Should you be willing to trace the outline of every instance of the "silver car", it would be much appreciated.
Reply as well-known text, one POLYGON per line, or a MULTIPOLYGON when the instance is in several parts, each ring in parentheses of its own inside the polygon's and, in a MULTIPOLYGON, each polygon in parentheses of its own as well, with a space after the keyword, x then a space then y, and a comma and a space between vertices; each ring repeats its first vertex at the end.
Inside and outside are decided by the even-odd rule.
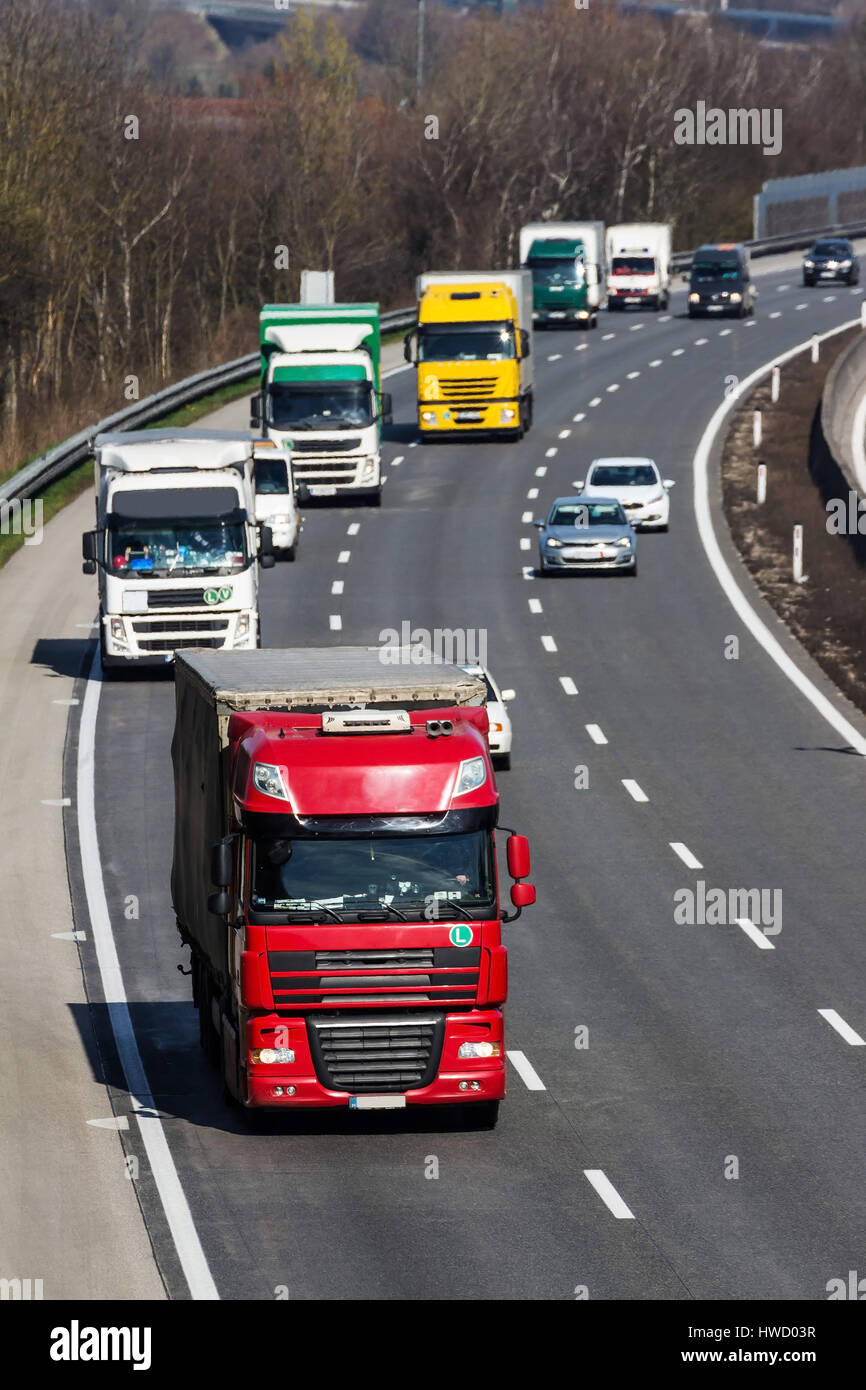
POLYGON ((633 575, 637 574, 637 538, 619 501, 614 498, 574 496, 556 498, 546 519, 533 522, 539 529, 539 571, 541 575, 570 570, 615 570, 633 575))

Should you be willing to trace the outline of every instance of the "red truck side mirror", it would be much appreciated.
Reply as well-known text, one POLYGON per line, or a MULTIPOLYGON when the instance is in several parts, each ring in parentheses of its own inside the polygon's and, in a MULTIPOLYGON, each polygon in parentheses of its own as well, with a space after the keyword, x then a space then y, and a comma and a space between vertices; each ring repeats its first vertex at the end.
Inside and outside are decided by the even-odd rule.
MULTIPOLYGON (((530 871, 530 853, 528 840, 525 836, 510 832, 506 845, 507 864, 510 876, 516 880, 524 880, 530 871)), ((517 911, 509 915, 502 913, 502 922, 510 922, 519 917, 523 908, 536 902, 536 891, 533 885, 518 881, 513 884, 510 891, 511 901, 517 911)))

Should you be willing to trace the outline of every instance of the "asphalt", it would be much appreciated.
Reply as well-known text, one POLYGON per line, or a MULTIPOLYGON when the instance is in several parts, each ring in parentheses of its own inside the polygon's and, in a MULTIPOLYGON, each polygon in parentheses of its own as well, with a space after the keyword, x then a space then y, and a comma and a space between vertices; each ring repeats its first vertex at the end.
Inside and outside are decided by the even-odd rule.
MULTIPOLYGON (((580 1285, 598 1299, 822 1299, 828 1280, 857 1267, 866 1231, 863 1059, 817 1011, 833 1008, 859 1033, 866 1033, 866 945, 861 928, 863 767, 742 628, 704 557, 691 504, 691 459, 705 425, 730 383, 788 347, 857 315, 862 296, 838 287, 802 290, 789 260, 763 270, 755 322, 688 321, 679 290, 669 315, 601 315, 597 331, 536 333, 536 426, 520 445, 413 445, 414 377, 405 369, 389 377, 397 420, 387 444, 384 507, 310 506, 298 561, 263 574, 263 628, 266 645, 377 641, 385 626, 485 628, 489 663, 502 684, 515 687, 513 771, 501 775, 502 821, 529 834, 539 902, 508 930, 511 976, 507 1047, 524 1052, 546 1089, 529 1090, 514 1069, 498 1129, 476 1134, 437 1115, 314 1115, 247 1128, 198 1054, 197 1029, 170 906, 172 684, 149 674, 103 687, 97 733, 97 819, 104 880, 137 1040, 186 1198, 220 1296, 269 1299, 283 1285, 291 1298, 572 1298, 580 1285), (598 454, 651 454, 675 481, 670 534, 640 538, 638 577, 525 578, 537 555, 536 532, 521 516, 540 516, 598 454), (701 879, 712 887, 780 890, 784 918, 771 950, 762 950, 736 925, 678 925, 673 895, 701 879), (634 1216, 617 1220, 584 1174, 601 1169, 634 1216), (688 870, 670 845, 682 841, 704 867, 688 870), (140 898, 140 920, 123 919, 127 894, 140 898), (649 800, 635 802, 622 782, 634 778, 649 800), (597 746, 584 726, 598 723, 609 742, 597 746), (740 637, 739 659, 724 656, 729 636, 740 637), (571 676, 580 693, 566 695, 559 677, 571 676)), ((142 1182, 138 1196, 170 1296, 189 1296, 153 1185, 142 1182)), ((243 403, 208 422, 246 424, 243 403)), ((98 994, 94 960, 82 944, 85 974, 98 994)))

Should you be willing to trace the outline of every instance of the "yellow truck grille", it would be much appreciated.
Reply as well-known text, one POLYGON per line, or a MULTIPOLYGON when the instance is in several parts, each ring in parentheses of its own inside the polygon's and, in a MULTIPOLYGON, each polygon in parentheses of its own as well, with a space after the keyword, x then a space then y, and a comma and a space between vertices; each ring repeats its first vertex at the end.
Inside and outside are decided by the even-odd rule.
POLYGON ((455 379, 439 378, 440 396, 445 399, 476 399, 480 400, 494 395, 496 390, 496 381, 489 378, 461 378, 455 379))

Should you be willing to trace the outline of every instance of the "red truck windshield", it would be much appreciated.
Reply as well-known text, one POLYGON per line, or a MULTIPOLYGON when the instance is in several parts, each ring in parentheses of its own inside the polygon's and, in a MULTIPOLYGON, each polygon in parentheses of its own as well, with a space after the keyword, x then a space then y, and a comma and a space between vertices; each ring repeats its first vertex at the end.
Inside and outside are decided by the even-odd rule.
POLYGON ((491 837, 486 831, 459 834, 342 839, 263 839, 252 842, 250 907, 253 912, 306 913, 325 908, 324 920, 349 920, 357 914, 388 907, 397 915, 428 918, 463 917, 494 905, 495 893, 491 837))

